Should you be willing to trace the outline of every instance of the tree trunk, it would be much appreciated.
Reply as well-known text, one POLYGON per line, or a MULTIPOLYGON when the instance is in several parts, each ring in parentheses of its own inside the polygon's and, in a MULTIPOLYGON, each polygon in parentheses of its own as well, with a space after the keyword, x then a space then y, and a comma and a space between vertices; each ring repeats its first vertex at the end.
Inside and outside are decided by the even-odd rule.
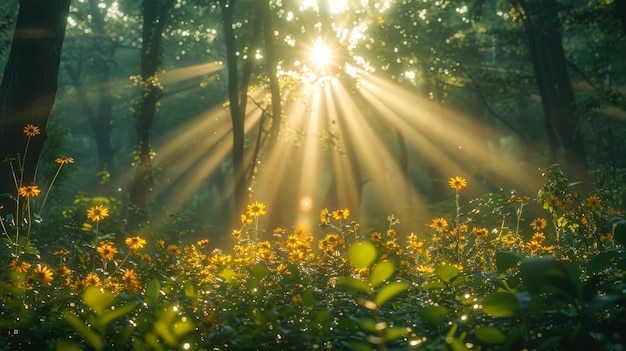
POLYGON ((235 214, 241 212, 242 207, 245 200, 246 189, 245 184, 244 149, 245 132, 244 129, 244 117, 245 111, 241 110, 240 100, 239 79, 236 51, 235 35, 233 28, 233 16, 234 1, 220 1, 221 7, 227 59, 228 85, 228 95, 232 126, 233 140, 232 161, 233 159, 234 201, 235 214))
MULTIPOLYGON (((18 186, 35 183, 37 166, 46 136, 46 128, 57 90, 57 78, 69 7, 70 0, 21 0, 13 40, 0 89, 0 159, 24 157, 27 139, 22 130, 28 123, 39 127, 42 134, 31 138, 23 165, 22 179, 18 179, 18 186)), ((16 196, 16 185, 8 162, 3 162, 0 166, 0 194, 9 194, 16 196)), ((11 212, 15 212, 15 202, 6 196, 0 196, 0 206, 11 212)), ((12 162, 16 167, 18 162, 12 162)))
POLYGON ((157 74, 161 59, 161 51, 162 35, 168 19, 168 13, 174 1, 168 0, 164 2, 153 0, 144 0, 142 4, 144 13, 143 38, 143 44, 141 50, 141 101, 136 118, 136 129, 138 140, 138 155, 137 166, 130 190, 130 208, 128 213, 127 230, 132 231, 147 220, 148 193, 152 190, 153 182, 151 147, 151 131, 157 109, 157 104, 163 92, 157 74))
POLYGON ((550 142, 551 154, 551 162, 560 163, 566 175, 570 176, 573 180, 582 181, 588 186, 591 179, 588 170, 587 156, 584 141, 579 125, 579 118, 574 108, 575 98, 567 69, 567 64, 563 47, 558 14, 558 5, 556 1, 526 0, 528 1, 512 1, 524 16, 524 24, 529 42, 529 46, 534 70, 541 96, 546 128, 550 142))

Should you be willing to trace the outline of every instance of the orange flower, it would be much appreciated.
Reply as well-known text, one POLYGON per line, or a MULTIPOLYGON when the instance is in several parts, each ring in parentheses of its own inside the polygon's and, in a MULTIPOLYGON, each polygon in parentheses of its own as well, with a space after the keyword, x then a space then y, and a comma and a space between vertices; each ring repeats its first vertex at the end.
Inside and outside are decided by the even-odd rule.
POLYGON ((23 131, 25 135, 29 137, 33 137, 40 134, 40 130, 39 130, 38 126, 32 125, 33 124, 28 124, 24 127, 23 131))
POLYGON ((543 218, 537 218, 532 221, 531 221, 530 225, 533 230, 538 231, 545 229, 547 226, 547 221, 543 218))
POLYGON ((66 157, 62 157, 56 158, 55 162, 62 165, 65 164, 72 164, 74 163, 74 159, 71 157, 64 156, 66 157))
POLYGON ((18 194, 22 197, 34 197, 39 196, 40 192, 41 194, 41 189, 39 189, 37 185, 30 185, 28 186, 24 186, 19 188, 18 190, 18 194))
POLYGON ((106 241, 104 241, 99 244, 101 245, 96 248, 98 253, 102 258, 103 259, 108 260, 112 260, 114 256, 118 251, 114 246, 112 242, 106 241))
POLYGON ((28 269, 32 266, 27 262, 23 261, 19 261, 14 259, 10 262, 9 267, 13 270, 19 273, 24 273, 28 271, 28 269))
POLYGON ((43 285, 49 285, 52 280, 54 280, 53 277, 53 273, 48 267, 40 265, 36 265, 38 266, 34 268, 32 277, 34 281, 39 283, 43 285))

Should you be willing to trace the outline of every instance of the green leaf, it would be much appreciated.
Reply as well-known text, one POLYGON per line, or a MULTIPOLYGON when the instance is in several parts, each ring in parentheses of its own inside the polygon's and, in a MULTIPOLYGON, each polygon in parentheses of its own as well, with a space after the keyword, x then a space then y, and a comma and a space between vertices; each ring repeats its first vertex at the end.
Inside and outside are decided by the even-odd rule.
POLYGON ((437 325, 443 322, 447 319, 448 309, 442 306, 430 305, 432 306, 427 306, 420 310, 419 315, 421 319, 428 323, 432 325, 437 325))
POLYGON ((392 282, 382 287, 374 299, 377 306, 381 306, 388 301, 393 298, 407 290, 409 286, 409 284, 405 282, 392 282))
POLYGON ((349 292, 354 294, 363 293, 370 293, 371 289, 369 285, 362 281, 358 279, 351 277, 342 277, 338 279, 338 284, 343 287, 349 292))
POLYGON ((516 297, 510 293, 502 292, 495 292, 490 294, 485 297, 482 303, 483 307, 483 312, 492 316, 499 317, 510 317, 516 315, 519 309, 519 303, 516 297))
POLYGON ((107 290, 102 290, 96 286, 90 286, 83 292, 82 297, 85 302, 97 315, 101 316, 108 309, 112 306, 115 300, 115 296, 107 290))
POLYGON ((558 290, 566 296, 573 298, 577 297, 580 289, 581 282, 579 276, 580 273, 578 268, 572 264, 566 265, 564 262, 558 261, 553 257, 547 256, 545 257, 535 257, 524 259, 520 266, 520 276, 525 287, 532 293, 540 293, 545 287, 558 290))
POLYGON ((218 277, 219 277, 225 280, 226 282, 231 283, 234 281, 235 277, 235 273, 231 270, 226 268, 221 272, 219 273, 218 277))
POLYGON ((626 220, 622 219, 621 220, 615 221, 611 226, 611 232, 613 235, 615 242, 620 245, 626 246, 626 220))
POLYGON ((407 334, 410 330, 409 328, 403 327, 390 327, 392 328, 388 328, 384 329, 384 334, 383 339, 385 342, 389 342, 400 338, 407 334))
POLYGON ((441 265, 436 268, 435 273, 441 280, 447 283, 448 283, 458 276, 460 272, 460 270, 450 265, 441 265))
POLYGON ((379 285, 390 277, 391 277, 394 272, 395 268, 393 262, 389 261, 384 261, 376 264, 373 268, 370 274, 369 282, 372 287, 375 287, 379 285))
POLYGON ((309 288, 302 293, 302 305, 306 307, 310 307, 314 306, 315 302, 315 297, 314 292, 312 288, 309 288))
POLYGON ((260 263, 253 266, 250 271, 252 276, 260 280, 264 278, 270 274, 270 271, 266 264, 260 263))
POLYGON ((82 347, 78 344, 73 342, 61 339, 56 342, 56 345, 55 350, 60 351, 80 351, 84 350, 84 347, 82 347))
POLYGON ((66 310, 63 315, 65 321, 72 326, 72 328, 80 334, 90 346, 97 350, 102 350, 103 348, 104 342, 101 336, 89 328, 86 323, 70 311, 66 310))
POLYGON ((160 298, 160 294, 161 286, 160 282, 156 279, 152 279, 146 284, 145 300, 149 307, 155 307, 156 309, 156 306, 160 298))
POLYGON ((129 303, 125 305, 109 311, 105 313, 100 317, 99 322, 101 326, 105 329, 108 324, 114 320, 118 319, 128 314, 134 310, 138 306, 133 303, 129 303))
POLYGON ((495 257, 497 270, 499 274, 505 271, 518 265, 522 258, 518 254, 507 252, 496 252, 495 257))
POLYGON ((426 283, 423 287, 424 290, 441 289, 445 289, 446 287, 446 285, 440 282, 428 282, 430 283, 426 283))
POLYGON ((375 261, 377 257, 377 249, 372 243, 368 242, 359 242, 349 247, 347 251, 347 256, 349 261, 357 268, 367 268, 371 266, 375 261))
POLYGON ((491 344, 500 344, 506 341, 507 338, 505 334, 496 327, 481 327, 475 331, 475 335, 480 341, 491 344))

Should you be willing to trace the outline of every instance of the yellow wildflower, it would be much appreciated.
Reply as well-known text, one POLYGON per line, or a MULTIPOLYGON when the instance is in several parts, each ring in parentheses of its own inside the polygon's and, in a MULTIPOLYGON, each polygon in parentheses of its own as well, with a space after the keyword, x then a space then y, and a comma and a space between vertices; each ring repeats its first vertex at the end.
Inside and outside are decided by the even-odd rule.
POLYGON ((141 282, 137 276, 136 275, 133 269, 125 269, 123 278, 124 286, 125 290, 131 293, 133 293, 138 292, 141 288, 141 282))
POLYGON ((101 257, 106 260, 112 260, 114 256, 118 251, 114 246, 112 242, 108 241, 102 241, 96 250, 101 257))
POLYGON ((247 205, 247 211, 246 213, 248 216, 255 217, 261 216, 266 214, 265 207, 266 206, 262 203, 258 203, 260 202, 256 201, 252 204, 247 205))
POLYGON ((476 239, 480 240, 484 239, 488 236, 488 232, 489 233, 487 228, 476 228, 476 227, 472 229, 472 232, 476 239))
POLYGON ((26 273, 31 266, 28 262, 23 261, 19 261, 14 259, 9 263, 9 267, 14 271, 18 272, 19 273, 26 273))
POLYGON ((598 196, 592 195, 593 196, 589 196, 585 201, 587 207, 596 207, 600 206, 601 202, 601 200, 598 196))
POLYGON ((36 265, 38 266, 33 269, 32 277, 34 281, 39 283, 43 285, 49 285, 52 280, 54 280, 53 277, 53 273, 48 267, 40 265, 36 265))
POLYGON ((146 245, 147 241, 138 236, 134 236, 136 237, 129 237, 125 239, 125 244, 134 250, 142 248, 146 245))
POLYGON ((533 230, 538 231, 545 229, 547 226, 547 221, 543 218, 537 218, 532 221, 531 221, 530 225, 533 230))
POLYGON ((99 286, 101 285, 101 281, 98 275, 97 274, 92 272, 93 273, 89 273, 83 282, 85 287, 92 286, 99 286))
POLYGON ((461 177, 455 176, 457 177, 450 178, 448 182, 449 186, 453 189, 457 190, 457 191, 462 189, 466 187, 467 185, 467 180, 461 177))
POLYGON ((448 226, 448 222, 443 218, 434 218, 431 223, 432 224, 426 225, 433 229, 438 233, 442 233, 446 230, 448 226))
POLYGON ((107 208, 102 205, 96 205, 87 210, 87 217, 93 221, 96 222, 100 221, 109 216, 109 212, 107 208))
POLYGON ((320 221, 324 224, 326 224, 328 220, 329 214, 329 212, 326 208, 320 211, 320 221))
POLYGON ((350 212, 349 209, 345 208, 347 209, 341 209, 333 211, 332 215, 335 220, 346 220, 349 216, 350 212))

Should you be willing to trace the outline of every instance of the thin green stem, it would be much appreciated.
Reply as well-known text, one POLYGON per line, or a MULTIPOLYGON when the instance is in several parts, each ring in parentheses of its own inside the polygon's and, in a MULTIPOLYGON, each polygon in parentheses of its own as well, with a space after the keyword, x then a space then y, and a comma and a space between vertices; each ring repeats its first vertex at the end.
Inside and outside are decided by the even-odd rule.
POLYGON ((52 187, 60 172, 63 166, 63 163, 60 163, 55 175, 52 180, 47 190, 42 203, 41 205, 38 213, 41 215, 49 195, 52 187))
POLYGON ((99 229, 99 221, 96 221, 96 232, 95 239, 93 247, 94 253, 93 265, 92 270, 93 271, 95 272, 95 265, 97 253, 97 248, 99 229))

